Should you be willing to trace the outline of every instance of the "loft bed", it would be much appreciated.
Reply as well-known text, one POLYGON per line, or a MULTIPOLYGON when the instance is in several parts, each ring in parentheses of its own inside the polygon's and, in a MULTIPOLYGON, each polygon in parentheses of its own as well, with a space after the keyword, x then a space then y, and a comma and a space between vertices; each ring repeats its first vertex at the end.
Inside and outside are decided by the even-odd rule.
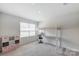
POLYGON ((52 40, 54 40, 55 41, 54 43, 57 47, 62 47, 61 44, 63 43, 61 41, 62 41, 62 29, 60 27, 57 27, 57 28, 42 28, 42 29, 38 29, 41 30, 44 34, 43 37, 45 38, 43 39, 44 42, 44 39, 49 39, 49 40, 47 40, 49 42, 50 40, 51 44, 53 44, 53 41, 52 40), (52 30, 55 30, 53 35, 49 33, 48 35, 47 31, 51 30, 52 31, 52 30), (52 41, 52 42, 51 42, 52 41))

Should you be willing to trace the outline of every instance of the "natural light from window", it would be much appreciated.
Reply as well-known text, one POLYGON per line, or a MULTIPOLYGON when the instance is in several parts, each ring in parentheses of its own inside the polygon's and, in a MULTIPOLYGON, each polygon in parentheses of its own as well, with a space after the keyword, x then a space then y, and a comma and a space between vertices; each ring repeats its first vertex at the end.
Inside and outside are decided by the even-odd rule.
POLYGON ((35 34, 35 24, 26 23, 22 22, 20 22, 20 37, 25 37, 34 36, 35 34))

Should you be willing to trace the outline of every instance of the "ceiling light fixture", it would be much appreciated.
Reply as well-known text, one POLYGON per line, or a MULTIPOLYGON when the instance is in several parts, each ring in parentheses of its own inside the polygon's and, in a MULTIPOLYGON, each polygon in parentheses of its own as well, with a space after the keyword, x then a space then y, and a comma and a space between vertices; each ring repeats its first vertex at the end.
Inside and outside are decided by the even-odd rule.
POLYGON ((68 3, 63 3, 63 5, 68 5, 68 3))

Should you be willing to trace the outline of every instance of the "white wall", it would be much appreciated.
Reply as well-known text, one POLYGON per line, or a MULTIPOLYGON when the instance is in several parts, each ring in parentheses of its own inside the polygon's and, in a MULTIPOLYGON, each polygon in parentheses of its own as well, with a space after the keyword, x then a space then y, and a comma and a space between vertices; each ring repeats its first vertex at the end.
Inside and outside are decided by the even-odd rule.
POLYGON ((68 29, 64 29, 63 32, 62 38, 63 37, 65 39, 67 40, 61 45, 68 47, 67 46, 71 48, 79 51, 79 27, 75 27, 75 28, 68 29), (67 41, 69 42, 66 42, 67 41))
POLYGON ((19 31, 20 26, 19 25, 19 21, 18 17, 14 17, 14 16, 3 13, 0 13, 0 35, 6 35, 11 36, 16 35, 20 35, 20 29, 19 31))

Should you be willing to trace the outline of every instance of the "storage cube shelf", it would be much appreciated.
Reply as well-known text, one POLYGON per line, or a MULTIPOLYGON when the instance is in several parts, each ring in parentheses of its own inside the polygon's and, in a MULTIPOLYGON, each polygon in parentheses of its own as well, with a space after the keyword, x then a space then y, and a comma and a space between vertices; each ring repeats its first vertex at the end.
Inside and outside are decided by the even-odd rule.
POLYGON ((5 53, 13 50, 17 48, 18 46, 19 48, 20 36, 0 36, 0 43, 1 41, 0 46, 0 53, 5 53))

